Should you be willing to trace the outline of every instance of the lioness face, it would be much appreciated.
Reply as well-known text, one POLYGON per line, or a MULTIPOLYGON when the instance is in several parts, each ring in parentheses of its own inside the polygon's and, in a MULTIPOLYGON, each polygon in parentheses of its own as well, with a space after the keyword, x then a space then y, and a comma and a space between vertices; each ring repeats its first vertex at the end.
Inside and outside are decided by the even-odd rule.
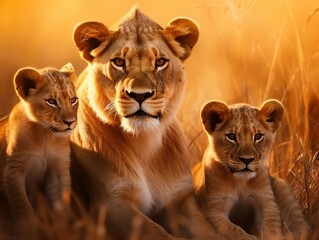
POLYGON ((153 129, 160 126, 160 122, 166 122, 174 116, 174 112, 181 99, 185 84, 184 71, 180 59, 173 55, 171 51, 159 35, 154 38, 154 34, 146 33, 140 35, 124 32, 119 37, 113 47, 111 46, 100 58, 96 60, 97 70, 104 81, 96 80, 95 84, 98 85, 109 101, 106 106, 102 106, 107 114, 113 114, 117 116, 123 129, 129 132, 136 133, 153 129), (130 39, 129 43, 125 39, 130 39))
POLYGON ((198 30, 195 24, 186 18, 173 21, 165 30, 144 15, 137 9, 115 27, 115 31, 108 30, 102 23, 90 22, 79 25, 75 31, 74 38, 76 44, 81 51, 84 58, 90 62, 89 72, 92 83, 88 84, 88 95, 89 101, 97 115, 101 120, 115 124, 119 124, 125 131, 136 134, 163 126, 175 117, 175 111, 182 97, 185 85, 185 73, 182 61, 187 58, 198 37, 198 30), (174 32, 174 28, 180 28, 180 32, 174 32), (179 39, 181 43, 177 40, 180 35, 185 36, 179 39))

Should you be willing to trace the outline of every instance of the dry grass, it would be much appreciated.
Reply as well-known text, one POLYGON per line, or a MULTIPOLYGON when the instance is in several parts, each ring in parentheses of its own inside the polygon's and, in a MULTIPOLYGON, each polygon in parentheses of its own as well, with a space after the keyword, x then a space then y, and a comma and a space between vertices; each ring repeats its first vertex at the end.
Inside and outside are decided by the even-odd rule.
MULTIPOLYGON (((180 118, 187 134, 191 140, 189 147, 195 162, 200 160, 207 143, 206 137, 202 130, 199 118, 199 110, 204 102, 211 99, 223 100, 229 103, 244 102, 257 105, 269 98, 276 98, 282 101, 286 109, 286 115, 282 126, 278 133, 272 156, 269 162, 269 166, 273 175, 284 178, 291 186, 304 211, 306 217, 313 228, 313 234, 312 239, 319 239, 319 126, 319 74, 318 70, 319 58, 318 46, 319 42, 317 26, 319 8, 315 6, 314 1, 309 1, 300 3, 296 0, 277 1, 273 0, 201 0, 189 6, 192 12, 199 13, 198 17, 201 28, 201 36, 199 44, 195 47, 193 55, 186 63, 186 68, 189 74, 189 78, 186 96, 180 114, 180 118), (208 16, 205 21, 199 16, 208 16), (204 41, 208 38, 211 42, 204 41), (212 45, 214 50, 208 47, 212 45)), ((67 211, 61 216, 42 210, 40 228, 43 239, 104 239, 107 234, 102 223, 107 209, 101 209, 101 214, 94 219, 89 218, 86 212, 82 209, 80 217, 75 217, 72 211, 67 211)), ((63 62, 55 60, 54 64, 61 66, 67 61, 63 55, 63 62)), ((69 54, 75 52, 70 43, 67 49, 69 54)), ((19 65, 35 65, 36 61, 30 61, 19 65)), ((74 61, 79 65, 80 58, 74 53, 74 61)), ((147 10, 147 14, 152 17, 152 10, 147 10)), ((87 18, 96 19, 92 16, 86 15, 87 18)), ((136 235, 132 235, 132 239, 137 239, 136 235)), ((57 46, 51 48, 55 51, 57 46)), ((71 35, 71 29, 67 35, 71 35)))
MULTIPOLYGON (((289 1, 286 2, 286 10, 283 14, 282 22, 270 44, 263 45, 258 43, 250 44, 245 27, 255 28, 244 21, 251 12, 245 12, 248 8, 257 3, 257 1, 232 1, 224 0, 224 12, 228 12, 233 25, 235 36, 232 40, 226 39, 228 46, 223 45, 224 57, 229 73, 229 77, 233 83, 231 88, 228 87, 225 99, 228 103, 247 102, 253 105, 258 105, 268 98, 276 98, 282 101, 286 109, 286 115, 281 128, 278 133, 271 159, 269 161, 269 166, 273 175, 283 178, 290 184, 296 197, 299 201, 304 211, 305 216, 313 228, 312 239, 319 239, 319 112, 318 78, 317 70, 313 66, 318 65, 318 51, 309 53, 306 49, 310 39, 305 39, 305 30, 311 23, 314 17, 318 14, 319 8, 313 9, 304 21, 303 27, 297 26, 289 1)), ((198 105, 196 110, 185 106, 183 112, 191 112, 188 118, 183 118, 183 123, 191 141, 189 147, 193 155, 193 159, 200 159, 204 150, 207 145, 206 136, 203 132, 199 120, 197 126, 189 125, 193 116, 199 116, 198 105)), ((211 11, 208 5, 202 5, 206 10, 211 11)), ((210 99, 216 99, 213 93, 210 99)), ((212 92, 215 87, 211 86, 212 92)))

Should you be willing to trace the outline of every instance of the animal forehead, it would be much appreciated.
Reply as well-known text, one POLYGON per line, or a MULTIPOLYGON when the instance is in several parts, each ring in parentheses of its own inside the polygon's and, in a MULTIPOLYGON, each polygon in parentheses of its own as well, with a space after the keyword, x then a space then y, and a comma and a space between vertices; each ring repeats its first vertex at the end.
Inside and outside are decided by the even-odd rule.
POLYGON ((74 90, 73 84, 69 78, 64 74, 60 72, 57 70, 50 70, 42 72, 42 75, 47 81, 51 91, 53 91, 57 94, 60 93, 64 93, 69 95, 73 95, 75 91, 74 90))
POLYGON ((135 30, 135 26, 130 28, 121 28, 119 31, 119 38, 121 38, 125 41, 129 43, 129 45, 138 47, 140 49, 148 48, 151 46, 155 46, 162 42, 163 42, 162 35, 161 37, 160 33, 155 30, 152 30, 152 28, 148 28, 140 27, 136 29, 135 30))
POLYGON ((236 126, 237 129, 245 129, 254 130, 251 128, 256 128, 259 124, 258 125, 257 109, 249 105, 243 104, 241 105, 236 105, 230 106, 230 112, 233 119, 232 123, 236 126))
POLYGON ((118 49, 112 54, 114 57, 118 56, 123 57, 130 60, 128 63, 132 63, 130 65, 133 63, 138 65, 142 64, 149 64, 149 63, 154 61, 154 59, 162 56, 163 57, 169 58, 170 54, 169 50, 165 45, 158 42, 159 41, 154 41, 150 42, 144 43, 128 42, 123 46, 118 49))
POLYGON ((142 13, 139 9, 133 8, 121 19, 115 24, 110 29, 117 31, 120 35, 124 36, 128 40, 133 40, 137 42, 137 43, 150 41, 156 39, 160 38, 160 34, 159 31, 163 29, 159 24, 155 22, 147 16, 142 13))

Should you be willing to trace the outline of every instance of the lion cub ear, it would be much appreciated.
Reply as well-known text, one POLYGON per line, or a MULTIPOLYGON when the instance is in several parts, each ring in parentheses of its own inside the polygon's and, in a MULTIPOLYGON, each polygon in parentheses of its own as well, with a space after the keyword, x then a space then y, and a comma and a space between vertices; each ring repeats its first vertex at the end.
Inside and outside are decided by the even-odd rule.
POLYGON ((265 101, 259 109, 258 111, 258 115, 264 120, 266 124, 272 132, 275 132, 279 127, 284 115, 284 107, 280 101, 274 99, 270 99, 270 100, 265 101))
POLYGON ((219 101, 210 101, 203 106, 201 112, 201 117, 203 125, 204 128, 207 133, 210 134, 216 129, 217 125, 222 123, 226 121, 229 117, 230 113, 228 106, 224 103, 219 101))
POLYGON ((67 64, 63 66, 60 70, 60 72, 61 72, 73 82, 75 82, 77 78, 74 68, 72 64, 73 63, 67 63, 67 64))
POLYGON ((164 38, 165 38, 173 51, 181 60, 185 60, 190 56, 192 49, 197 42, 199 35, 199 31, 197 25, 191 20, 187 18, 178 18, 171 21, 168 25, 163 31, 164 38))
POLYGON ((73 37, 75 44, 80 52, 83 58, 89 62, 92 62, 95 57, 107 46, 111 38, 112 34, 108 29, 103 23, 96 22, 87 22, 81 23, 76 26, 73 37))
POLYGON ((25 100, 27 98, 31 95, 35 94, 37 91, 43 84, 42 76, 41 75, 36 69, 32 68, 23 68, 19 70, 18 70, 14 78, 14 83, 15 89, 17 94, 20 98, 25 100))

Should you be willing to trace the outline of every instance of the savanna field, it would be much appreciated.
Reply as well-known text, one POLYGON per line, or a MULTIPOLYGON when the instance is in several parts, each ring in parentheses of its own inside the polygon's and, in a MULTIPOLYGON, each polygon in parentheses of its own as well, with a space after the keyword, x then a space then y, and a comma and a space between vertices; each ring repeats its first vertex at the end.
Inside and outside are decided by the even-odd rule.
MULTIPOLYGON (((179 113, 179 118, 189 138, 189 146, 194 164, 199 161, 207 144, 206 135, 202 129, 199 114, 202 105, 209 100, 222 100, 229 104, 243 102, 258 106, 266 99, 275 98, 281 101, 286 109, 284 121, 278 133, 269 164, 272 175, 281 177, 288 182, 304 211, 305 216, 313 230, 312 239, 319 239, 319 27, 319 2, 314 0, 301 1, 297 0, 182 0, 157 2, 153 1, 134 1, 128 0, 118 3, 108 0, 84 1, 43 1, 31 0, 24 2, 1 0, 0 5, 0 27, 1 31, 0 46, 0 117, 7 115, 18 100, 14 92, 12 81, 15 72, 20 68, 27 66, 38 68, 49 66, 60 68, 68 62, 72 63, 78 75, 87 64, 80 57, 72 39, 73 29, 80 22, 90 20, 102 22, 109 26, 128 11, 136 3, 143 12, 163 27, 172 19, 179 16, 189 17, 197 22, 200 30, 200 36, 191 56, 185 63, 188 79, 185 95, 179 113)), ((48 239, 76 239, 79 235, 84 239, 103 239, 105 233, 102 225, 105 208, 100 210, 101 214, 96 221, 89 220, 83 210, 82 218, 74 221, 62 220, 43 211, 42 231, 47 232, 48 239)), ((72 219, 72 211, 64 213, 72 219)))

